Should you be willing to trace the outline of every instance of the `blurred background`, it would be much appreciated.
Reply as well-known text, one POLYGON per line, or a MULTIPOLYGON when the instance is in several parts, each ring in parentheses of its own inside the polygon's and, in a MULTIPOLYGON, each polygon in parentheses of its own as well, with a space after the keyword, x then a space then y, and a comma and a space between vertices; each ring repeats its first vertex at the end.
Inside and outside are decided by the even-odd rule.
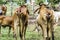
MULTIPOLYGON (((60 40, 60 0, 0 0, 0 5, 3 5, 3 4, 7 6, 7 13, 6 13, 6 16, 13 16, 13 13, 16 8, 18 8, 19 6, 24 4, 27 5, 28 9, 29 10, 30 14, 29 14, 29 24, 28 24, 27 32, 26 32, 26 40, 42 40, 42 33, 40 29, 40 33, 39 34, 37 30, 33 31, 36 26, 36 24, 35 24, 35 20, 37 16, 37 14, 35 15, 33 12, 39 7, 39 3, 45 3, 45 4, 48 4, 49 7, 51 7, 54 11, 55 14, 54 14, 56 18, 56 24, 54 28, 55 29, 54 32, 55 34, 54 34, 55 35, 55 40, 60 40), (33 32, 32 32, 33 31, 33 32)), ((2 37, 0 37, 0 40, 13 40, 13 33, 12 32, 10 33, 10 37, 8 37, 7 33, 8 33, 8 27, 4 29, 2 28, 1 33, 2 33, 2 37)), ((18 40, 19 40, 19 37, 18 37, 18 40)))

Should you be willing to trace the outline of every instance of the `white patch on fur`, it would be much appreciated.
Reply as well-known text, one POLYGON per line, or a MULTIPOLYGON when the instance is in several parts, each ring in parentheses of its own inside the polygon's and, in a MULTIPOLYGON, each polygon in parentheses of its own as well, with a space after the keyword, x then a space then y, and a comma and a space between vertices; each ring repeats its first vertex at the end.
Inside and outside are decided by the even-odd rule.
POLYGON ((2 10, 0 8, 0 13, 2 13, 2 10))

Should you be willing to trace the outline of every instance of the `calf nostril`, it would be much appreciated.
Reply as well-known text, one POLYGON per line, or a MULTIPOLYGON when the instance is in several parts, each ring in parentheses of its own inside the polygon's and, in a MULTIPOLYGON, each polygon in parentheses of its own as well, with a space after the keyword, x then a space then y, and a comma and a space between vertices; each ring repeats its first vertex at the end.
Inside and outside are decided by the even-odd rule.
POLYGON ((50 18, 50 14, 47 14, 46 17, 48 20, 50 18))
POLYGON ((49 15, 50 15, 50 13, 46 14, 49 15))

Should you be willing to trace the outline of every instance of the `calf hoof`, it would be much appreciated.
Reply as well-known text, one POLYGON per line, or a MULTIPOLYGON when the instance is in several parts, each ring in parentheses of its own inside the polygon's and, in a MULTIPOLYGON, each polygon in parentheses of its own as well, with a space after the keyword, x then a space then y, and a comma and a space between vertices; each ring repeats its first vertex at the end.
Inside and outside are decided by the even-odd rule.
POLYGON ((16 34, 14 34, 13 37, 16 37, 16 34))
POLYGON ((15 37, 15 40, 17 40, 17 37, 15 33, 13 36, 14 39, 15 37))
POLYGON ((50 37, 46 37, 46 40, 50 40, 50 37))

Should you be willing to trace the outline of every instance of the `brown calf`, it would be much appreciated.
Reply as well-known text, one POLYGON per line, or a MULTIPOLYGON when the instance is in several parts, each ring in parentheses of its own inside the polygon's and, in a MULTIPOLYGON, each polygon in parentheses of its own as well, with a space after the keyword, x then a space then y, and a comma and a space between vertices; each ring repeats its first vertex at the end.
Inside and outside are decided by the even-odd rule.
MULTIPOLYGON (((28 16, 29 12, 26 5, 21 5, 20 9, 15 11, 14 14, 14 30, 16 30, 17 24, 16 26, 17 22, 19 25, 19 33, 21 40, 25 40, 25 36, 27 27, 28 21, 28 16)), ((17 38, 17 37, 16 36, 16 38, 17 38)))
POLYGON ((6 15, 7 9, 8 8, 4 5, 1 6, 2 11, 2 15, 6 15))
POLYGON ((10 32, 11 28, 13 28, 14 30, 13 23, 13 17, 11 16, 7 16, 1 15, 0 18, 0 35, 1 33, 1 27, 6 28, 4 27, 9 27, 9 32, 8 35, 10 32))
POLYGON ((45 4, 41 4, 39 10, 39 14, 37 18, 37 22, 38 26, 40 26, 42 30, 43 35, 43 39, 46 40, 51 40, 52 37, 52 40, 54 40, 54 36, 53 29, 54 18, 53 11, 48 9, 47 9, 45 4))

